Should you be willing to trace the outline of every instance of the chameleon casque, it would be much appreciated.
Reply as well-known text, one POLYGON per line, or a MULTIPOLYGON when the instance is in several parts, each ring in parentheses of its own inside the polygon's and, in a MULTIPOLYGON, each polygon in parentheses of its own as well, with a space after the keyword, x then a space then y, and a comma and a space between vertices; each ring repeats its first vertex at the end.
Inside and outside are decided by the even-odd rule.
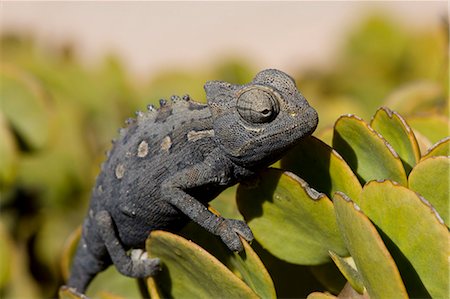
POLYGON ((95 275, 113 263, 119 272, 129 277, 145 277, 155 275, 160 269, 160 261, 156 258, 149 259, 143 251, 133 250, 128 254, 129 249, 143 248, 150 231, 155 230, 178 231, 191 219, 211 233, 220 237, 230 250, 240 252, 243 248, 238 235, 249 241, 253 239, 253 234, 245 222, 217 216, 208 210, 208 203, 226 188, 250 177, 280 158, 283 153, 315 130, 318 122, 318 115, 296 88, 296 84, 290 76, 278 70, 269 69, 259 72, 251 83, 243 85, 235 85, 219 81, 210 81, 204 85, 208 104, 201 104, 190 100, 188 96, 181 97, 173 96, 171 102, 160 100, 160 108, 156 109, 150 105, 146 113, 138 112, 136 119, 129 120, 126 128, 121 130, 120 137, 115 141, 98 177, 93 191, 88 214, 83 223, 82 236, 78 245, 67 286, 83 294, 95 275))

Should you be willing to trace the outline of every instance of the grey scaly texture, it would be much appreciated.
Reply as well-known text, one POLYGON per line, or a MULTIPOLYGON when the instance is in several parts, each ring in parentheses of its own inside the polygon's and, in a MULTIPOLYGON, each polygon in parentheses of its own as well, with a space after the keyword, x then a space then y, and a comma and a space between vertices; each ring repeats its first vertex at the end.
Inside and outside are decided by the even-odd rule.
POLYGON ((132 277, 145 277, 154 275, 160 270, 159 259, 151 259, 141 252, 128 255, 127 250, 142 248, 151 230, 179 231, 188 221, 194 221, 211 233, 220 237, 228 248, 233 251, 243 250, 238 234, 250 241, 254 238, 246 222, 220 217, 207 210, 207 204, 226 188, 246 179, 280 158, 284 152, 314 131, 318 122, 317 113, 299 92, 292 78, 280 71, 271 69, 259 72, 251 83, 243 85, 235 85, 218 81, 207 82, 205 86, 207 105, 192 101, 188 96, 181 98, 174 96, 169 103, 161 99, 159 109, 148 106, 148 112, 138 112, 136 119, 130 119, 111 149, 95 184, 88 213, 83 224, 82 236, 75 255, 69 280, 67 285, 80 293, 84 292, 95 275, 113 263, 121 274, 132 277))

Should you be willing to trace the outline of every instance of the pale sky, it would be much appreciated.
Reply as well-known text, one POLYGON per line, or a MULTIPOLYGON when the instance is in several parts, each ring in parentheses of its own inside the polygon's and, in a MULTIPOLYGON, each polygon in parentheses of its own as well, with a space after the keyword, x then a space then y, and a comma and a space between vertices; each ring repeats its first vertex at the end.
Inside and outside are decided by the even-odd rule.
POLYGON ((89 63, 97 61, 107 52, 113 51, 122 57, 130 70, 135 73, 148 75, 168 67, 179 67, 198 68, 216 63, 221 57, 237 55, 243 57, 259 68, 274 67, 288 71, 314 65, 324 65, 333 58, 331 54, 349 28, 373 10, 388 14, 405 27, 419 28, 429 26, 439 26, 447 12, 447 2, 415 2, 409 1, 397 2, 195 2, 9 2, 2 1, 0 5, 0 31, 17 30, 32 31, 42 43, 71 41, 76 44, 83 59, 89 63))

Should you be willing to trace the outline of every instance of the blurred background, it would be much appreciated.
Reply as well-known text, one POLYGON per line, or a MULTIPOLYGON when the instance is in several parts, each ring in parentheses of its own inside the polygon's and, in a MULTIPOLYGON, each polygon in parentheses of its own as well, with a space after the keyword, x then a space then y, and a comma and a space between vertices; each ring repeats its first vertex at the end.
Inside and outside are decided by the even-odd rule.
MULTIPOLYGON (((401 113, 424 137, 423 142, 431 144, 438 141, 426 133, 434 128, 420 126, 422 120, 433 117, 435 127, 448 127, 448 2, 141 2, 4 2, 0 2, 0 263, 0 298, 48 298, 56 296, 56 290, 63 282, 62 260, 66 240, 82 221, 99 166, 117 131, 134 112, 173 94, 189 94, 198 101, 205 101, 203 85, 207 80, 223 80, 235 83, 247 83, 262 68, 279 68, 294 77, 300 90, 319 113, 320 122, 316 137, 328 136, 334 122, 341 114, 354 113, 369 121, 378 107, 385 105, 401 113)), ((112 268, 95 280, 90 294, 101 297, 110 292, 130 298, 138 296, 136 285, 131 279, 121 277, 112 268)), ((234 194, 232 189, 221 196, 222 201, 234 201, 234 194)))

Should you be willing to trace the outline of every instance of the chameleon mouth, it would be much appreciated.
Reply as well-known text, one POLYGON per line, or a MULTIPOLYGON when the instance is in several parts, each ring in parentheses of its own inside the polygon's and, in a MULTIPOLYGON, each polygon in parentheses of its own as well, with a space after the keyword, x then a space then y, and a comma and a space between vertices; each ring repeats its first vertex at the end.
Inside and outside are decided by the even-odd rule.
POLYGON ((282 132, 289 137, 295 139, 301 139, 306 136, 310 135, 314 132, 317 127, 318 123, 318 115, 315 109, 311 107, 308 107, 305 112, 301 113, 297 111, 290 111, 289 116, 299 121, 294 121, 293 125, 288 128, 282 132), (296 136, 296 132, 301 136, 296 136))

